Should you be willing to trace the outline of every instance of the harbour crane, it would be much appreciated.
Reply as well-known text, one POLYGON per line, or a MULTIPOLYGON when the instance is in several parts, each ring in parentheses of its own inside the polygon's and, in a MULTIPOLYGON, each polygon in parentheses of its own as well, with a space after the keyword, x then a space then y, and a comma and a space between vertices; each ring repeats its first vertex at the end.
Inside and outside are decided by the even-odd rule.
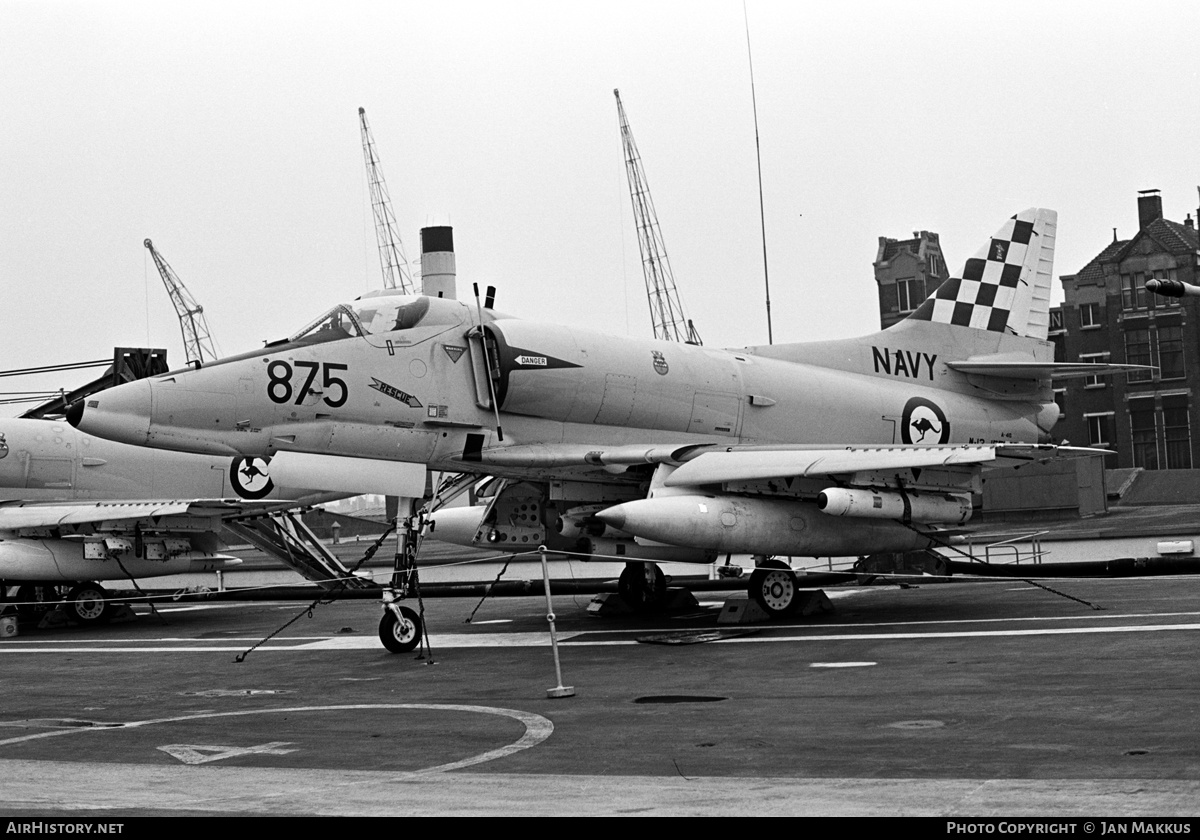
POLYGON ((169 296, 179 318, 183 339, 185 355, 188 365, 198 367, 207 361, 214 361, 218 358, 204 314, 202 305, 198 304, 164 258, 154 247, 151 240, 147 238, 144 242, 152 257, 165 285, 169 296))
POLYGON ((414 287, 408 273, 408 262, 403 250, 401 238, 397 230, 398 225, 391 207, 390 197, 379 163, 379 159, 368 123, 364 108, 360 107, 358 111, 360 123, 364 155, 368 178, 384 287, 388 289, 398 289, 405 294, 414 293, 414 287))
POLYGON ((644 273, 646 288, 655 338, 701 345, 702 341, 692 321, 685 316, 668 258, 658 221, 641 161, 618 90, 614 89, 625 156, 626 168, 644 273))

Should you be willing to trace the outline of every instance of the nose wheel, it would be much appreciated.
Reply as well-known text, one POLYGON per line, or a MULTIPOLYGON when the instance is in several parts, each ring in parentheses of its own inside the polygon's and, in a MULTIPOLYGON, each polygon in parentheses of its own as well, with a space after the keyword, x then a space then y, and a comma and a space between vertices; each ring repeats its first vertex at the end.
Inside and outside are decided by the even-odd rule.
POLYGON ((786 564, 778 560, 769 559, 762 562, 751 575, 748 589, 748 593, 761 608, 772 618, 781 617, 791 612, 795 607, 798 593, 798 582, 795 574, 786 564))
POLYGON ((387 607, 379 625, 379 637, 386 649, 393 653, 403 653, 411 651, 417 647, 422 637, 422 622, 417 612, 407 606, 387 607))

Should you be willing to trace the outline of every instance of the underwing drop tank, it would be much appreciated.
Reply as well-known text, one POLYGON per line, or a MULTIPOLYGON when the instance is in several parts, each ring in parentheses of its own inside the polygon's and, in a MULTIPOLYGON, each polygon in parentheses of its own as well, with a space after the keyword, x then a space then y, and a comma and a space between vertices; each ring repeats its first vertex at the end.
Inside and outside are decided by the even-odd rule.
POLYGON ((874 553, 912 551, 930 548, 936 544, 925 534, 892 520, 857 518, 852 522, 824 514, 813 503, 726 495, 681 495, 644 499, 623 503, 597 513, 596 518, 613 527, 641 538, 674 545, 701 548, 719 553, 740 553, 795 556, 849 556, 874 553))

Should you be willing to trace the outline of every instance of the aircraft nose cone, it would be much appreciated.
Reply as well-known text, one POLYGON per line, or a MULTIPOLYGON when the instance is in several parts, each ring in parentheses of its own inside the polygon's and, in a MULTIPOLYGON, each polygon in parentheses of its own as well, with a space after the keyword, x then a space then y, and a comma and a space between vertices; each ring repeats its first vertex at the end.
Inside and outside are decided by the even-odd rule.
POLYGON ((617 505, 617 506, 600 511, 594 514, 595 518, 601 522, 617 530, 623 530, 626 522, 626 514, 623 509, 625 505, 617 505))
POLYGON ((83 415, 84 407, 84 400, 78 400, 70 405, 66 411, 65 418, 72 427, 78 427, 83 415))
POLYGON ((139 380, 105 390, 74 403, 68 408, 67 421, 82 432, 120 442, 144 445, 148 437, 152 402, 149 381, 139 380))

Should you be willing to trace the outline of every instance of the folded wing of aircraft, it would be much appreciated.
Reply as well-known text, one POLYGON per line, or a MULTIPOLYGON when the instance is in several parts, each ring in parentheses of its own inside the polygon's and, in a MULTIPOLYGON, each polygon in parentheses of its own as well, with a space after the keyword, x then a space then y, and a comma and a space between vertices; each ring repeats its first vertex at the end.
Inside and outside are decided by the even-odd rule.
MULTIPOLYGON (((305 577, 324 583, 345 579, 350 587, 367 584, 345 574, 345 570, 295 514, 298 509, 346 495, 276 483, 266 459, 217 457, 150 450, 92 438, 64 424, 41 420, 0 419, 0 600, 20 604, 25 612, 34 612, 37 604, 65 602, 73 617, 82 622, 103 621, 111 612, 106 592, 97 581, 130 580, 231 568, 242 561, 222 552, 222 530, 230 529, 249 542, 291 561, 305 577)), ((291 478, 309 477, 319 486, 323 480, 315 471, 293 471, 291 478)))

